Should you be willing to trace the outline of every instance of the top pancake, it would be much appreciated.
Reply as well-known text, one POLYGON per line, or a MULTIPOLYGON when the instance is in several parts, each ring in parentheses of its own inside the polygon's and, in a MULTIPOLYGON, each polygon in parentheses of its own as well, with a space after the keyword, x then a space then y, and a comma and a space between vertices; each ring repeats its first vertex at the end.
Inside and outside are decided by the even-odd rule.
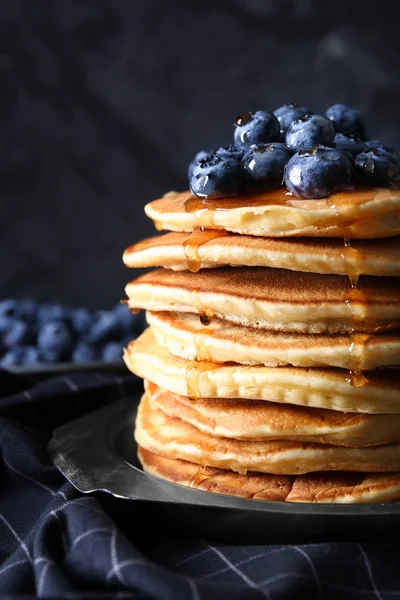
POLYGON ((345 247, 342 239, 291 238, 267 238, 229 233, 212 230, 199 231, 190 235, 179 232, 172 232, 146 239, 126 249, 123 258, 125 265, 134 268, 163 267, 178 271, 188 269, 195 271, 205 268, 228 266, 272 267, 307 272, 356 276, 360 274, 379 276, 400 276, 400 236, 377 241, 373 240, 359 240, 352 242, 351 247, 345 247))
POLYGON ((375 239, 395 236, 400 233, 400 190, 393 190, 385 188, 358 188, 333 194, 324 199, 299 199, 287 193, 283 187, 277 190, 267 190, 261 194, 224 199, 201 199, 193 197, 189 191, 179 193, 171 191, 162 198, 146 204, 145 212, 155 223, 158 229, 165 229, 173 231, 191 231, 198 226, 208 229, 225 229, 235 233, 267 237, 346 237, 352 239, 375 239))

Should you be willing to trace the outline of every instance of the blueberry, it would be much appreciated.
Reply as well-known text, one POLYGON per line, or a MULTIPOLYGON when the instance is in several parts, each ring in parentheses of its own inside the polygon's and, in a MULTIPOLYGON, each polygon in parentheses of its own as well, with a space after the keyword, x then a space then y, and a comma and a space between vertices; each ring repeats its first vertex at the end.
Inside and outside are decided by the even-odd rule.
POLYGON ((366 149, 371 150, 379 150, 380 153, 387 157, 389 161, 395 164, 400 172, 400 157, 396 149, 390 146, 383 143, 379 140, 369 140, 365 142, 366 149))
POLYGON ((102 352, 102 359, 106 362, 122 362, 122 356, 123 352, 121 343, 117 342, 110 342, 103 347, 102 352))
POLYGON ((273 112, 273 113, 277 118, 280 124, 280 130, 281 138, 284 142, 286 134, 289 127, 293 121, 306 116, 312 114, 310 110, 307 107, 299 105, 295 103, 285 103, 273 112))
POLYGON ((46 303, 39 306, 37 314, 37 318, 39 326, 43 325, 49 322, 54 321, 60 320, 61 321, 70 319, 70 310, 63 306, 59 304, 55 303, 46 303))
POLYGON ((90 362, 94 361, 99 360, 99 354, 98 350, 91 345, 86 342, 79 342, 73 351, 72 356, 72 361, 77 363, 86 362, 90 362))
POLYGON ((319 115, 310 115, 293 121, 289 127, 286 134, 286 145, 295 152, 304 149, 318 145, 331 146, 334 141, 335 131, 333 125, 326 117, 319 115))
POLYGON ((17 366, 30 366, 39 364, 40 358, 38 349, 32 346, 16 346, 8 351, 0 360, 0 366, 4 368, 12 367, 17 366))
POLYGON ((280 125, 278 120, 274 114, 263 111, 250 111, 239 116, 235 121, 234 142, 236 147, 245 151, 249 149, 251 145, 256 144, 267 143, 279 140, 280 134, 280 125))
POLYGON ((0 302, 0 333, 4 334, 5 332, 9 330, 14 321, 22 316, 21 313, 21 308, 19 302, 16 300, 8 299, 0 302))
POLYGON ((332 121, 336 132, 343 133, 357 137, 361 139, 365 139, 365 128, 359 111, 348 107, 348 106, 338 103, 340 104, 335 104, 328 108, 325 114, 328 119, 332 121))
POLYGON ((347 157, 336 149, 320 146, 315 147, 301 150, 290 159, 285 168, 284 179, 288 190, 297 196, 305 198, 323 198, 335 191, 350 188, 351 172, 350 163, 347 157))
POLYGON ((95 319, 93 315, 90 311, 86 309, 81 308, 79 309, 74 309, 70 311, 71 324, 75 333, 79 335, 83 335, 87 333, 93 325, 95 319))
POLYGON ((138 314, 133 314, 130 310, 126 304, 119 303, 111 310, 116 316, 121 325, 124 334, 130 333, 132 334, 138 332, 138 314))
POLYGON ((215 152, 211 150, 205 151, 207 150, 200 150, 195 156, 189 165, 188 170, 188 177, 190 181, 190 179, 194 168, 198 163, 201 160, 210 158, 214 153, 215 152))
POLYGON ((106 342, 118 339, 123 335, 124 331, 118 316, 113 311, 104 311, 95 323, 94 323, 87 336, 87 342, 95 345, 102 344, 106 342))
POLYGON ((32 322, 36 320, 38 308, 38 303, 32 299, 20 300, 20 309, 21 317, 25 320, 32 322))
POLYGON ((4 335, 3 340, 4 345, 9 348, 26 344, 30 344, 34 342, 34 332, 33 328, 31 324, 25 321, 19 320, 15 320, 11 325, 7 332, 6 331, 4 335))
POLYGON ((230 144, 229 146, 221 147, 215 152, 216 155, 221 157, 224 158, 233 158, 239 161, 243 158, 244 152, 244 151, 237 148, 234 144, 230 144))
POLYGON ((68 360, 71 356, 73 345, 73 338, 71 330, 65 321, 51 321, 41 326, 38 333, 37 345, 43 359, 47 362, 54 362, 68 360))
POLYGON ((30 366, 36 365, 40 363, 40 354, 38 348, 34 346, 24 346, 23 349, 23 355, 22 362, 23 360, 23 365, 30 366))
POLYGON ((242 188, 244 180, 244 171, 242 165, 235 159, 225 159, 219 156, 214 155, 209 159, 200 160, 198 164, 194 169, 189 182, 190 188, 193 194, 200 197, 219 197, 234 196, 239 194, 242 188))
POLYGON ((247 175, 247 189, 254 190, 272 187, 282 183, 284 168, 291 156, 289 149, 283 143, 275 142, 268 144, 253 145, 243 158, 242 163, 247 175))
POLYGON ((374 149, 357 155, 354 159, 354 168, 361 182, 367 185, 378 186, 383 186, 388 185, 395 180, 399 178, 399 172, 396 164, 390 161, 388 157, 378 150, 374 149))
POLYGON ((365 144, 358 138, 341 133, 336 133, 334 140, 334 145, 337 150, 347 152, 353 156, 362 152, 365 150, 365 144))

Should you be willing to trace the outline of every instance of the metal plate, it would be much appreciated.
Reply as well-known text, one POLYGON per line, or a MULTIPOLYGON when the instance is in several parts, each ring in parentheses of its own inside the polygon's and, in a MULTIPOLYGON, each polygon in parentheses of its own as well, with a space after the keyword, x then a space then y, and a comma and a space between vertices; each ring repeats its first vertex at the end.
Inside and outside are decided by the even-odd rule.
POLYGON ((136 456, 136 446, 133 436, 134 419, 140 395, 113 404, 101 410, 66 424, 56 430, 49 445, 49 451, 54 462, 68 480, 81 492, 88 493, 97 491, 106 492, 114 496, 147 504, 147 514, 158 513, 179 531, 232 542, 260 543, 265 542, 308 542, 320 540, 369 541, 384 541, 397 538, 400 525, 400 503, 347 505, 341 504, 282 503, 251 500, 194 490, 168 482, 143 472, 136 456))

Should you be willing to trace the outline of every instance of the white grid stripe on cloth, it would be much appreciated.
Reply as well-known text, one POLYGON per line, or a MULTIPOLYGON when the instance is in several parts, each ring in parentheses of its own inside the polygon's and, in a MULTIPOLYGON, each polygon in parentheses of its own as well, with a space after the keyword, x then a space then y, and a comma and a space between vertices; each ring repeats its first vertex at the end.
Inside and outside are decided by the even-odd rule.
POLYGON ((201 598, 199 590, 194 580, 189 578, 188 580, 189 586, 191 590, 193 600, 201 600, 201 598))
POLYGON ((91 535, 95 533, 107 533, 111 535, 112 535, 113 529, 111 528, 101 527, 97 527, 99 528, 93 528, 86 531, 76 537, 71 546, 69 550, 71 550, 82 540, 91 535))
POLYGON ((21 559, 23 560, 16 561, 10 564, 5 566, 1 569, 0 570, 0 576, 7 571, 17 566, 19 566, 23 564, 31 564, 25 559, 21 559))
POLYGON ((110 541, 110 552, 111 556, 112 570, 115 574, 120 582, 124 585, 124 581, 120 569, 121 569, 120 564, 118 561, 117 552, 116 542, 117 536, 117 531, 115 526, 112 531, 112 535, 110 541))
POLYGON ((37 591, 39 597, 42 593, 46 577, 47 574, 49 569, 54 563, 51 561, 47 561, 44 565, 40 574, 39 581, 38 580, 37 591))
POLYGON ((363 557, 366 568, 371 584, 373 590, 378 600, 382 600, 382 597, 380 592, 377 587, 373 576, 371 564, 365 551, 362 545, 360 544, 359 546, 361 554, 363 557))
MULTIPOLYGON (((267 552, 261 553, 254 555, 235 563, 235 566, 238 567, 246 564, 254 560, 269 557, 270 555, 286 551, 289 549, 281 546, 280 548, 276 548, 271 550, 267 552)), ((213 577, 221 574, 230 570, 229 565, 223 568, 216 571, 203 576, 202 578, 205 579, 213 577)))
POLYGON ((27 475, 21 472, 11 465, 3 455, 2 459, 3 461, 9 469, 20 476, 37 485, 49 493, 54 496, 58 493, 52 490, 47 486, 27 475))
POLYGON ((0 519, 2 520, 12 533, 16 539, 29 560, 30 563, 32 563, 32 557, 25 543, 14 529, 12 526, 4 516, 0 513, 0 519))
MULTIPOLYGON (((128 566, 137 565, 147 567, 149 566, 145 560, 137 559, 128 559, 123 561, 112 566, 112 567, 108 572, 106 576, 106 581, 110 581, 114 575, 117 575, 120 571, 128 566)), ((122 579, 120 579, 120 583, 124 583, 122 579)))
POLYGON ((293 546, 293 548, 305 558, 310 567, 313 574, 318 592, 318 596, 320 600, 324 599, 323 598, 323 592, 318 572, 312 560, 305 550, 297 546, 293 546))

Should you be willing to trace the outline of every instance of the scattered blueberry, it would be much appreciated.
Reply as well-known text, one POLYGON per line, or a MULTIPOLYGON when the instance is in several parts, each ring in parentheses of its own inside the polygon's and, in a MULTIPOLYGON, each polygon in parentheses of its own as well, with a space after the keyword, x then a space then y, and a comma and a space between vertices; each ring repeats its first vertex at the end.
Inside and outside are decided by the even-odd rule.
POLYGON ((334 140, 334 147, 338 150, 347 152, 353 156, 362 152, 365 150, 365 145, 360 139, 341 133, 336 133, 334 140))
POLYGON ((72 327, 76 334, 81 335, 86 334, 90 329, 93 325, 95 318, 89 310, 81 308, 82 309, 74 309, 70 311, 70 315, 72 327))
POLYGON ((337 103, 328 108, 325 114, 328 119, 332 121, 336 132, 343 133, 357 137, 361 139, 365 139, 365 130, 360 113, 358 110, 350 108, 343 104, 337 103))
POLYGON ((24 347, 16 347, 9 350, 4 354, 0 360, 0 366, 4 368, 19 366, 24 364, 24 360, 26 353, 24 347))
POLYGON ((244 156, 242 163, 246 172, 247 178, 247 190, 254 190, 272 187, 282 183, 284 168, 291 156, 289 149, 283 143, 276 142, 268 144, 253 145, 244 156))
POLYGON ((21 316, 20 306, 17 300, 8 299, 0 302, 0 333, 4 334, 5 332, 9 330, 14 320, 19 319, 21 316))
POLYGON ((240 162, 233 158, 224 159, 220 156, 213 155, 210 159, 202 159, 194 168, 189 182, 190 188, 193 194, 200 197, 222 197, 238 195, 243 187, 244 171, 240 162))
POLYGON ((30 322, 19 320, 15 320, 11 325, 7 332, 3 335, 3 341, 4 345, 8 348, 30 344, 34 342, 35 334, 34 330, 30 322))
POLYGON ((99 360, 99 350, 86 342, 79 342, 76 346, 72 354, 72 360, 77 363, 84 362, 90 362, 94 361, 99 360))
POLYGON ((234 144, 230 144, 229 146, 221 147, 214 154, 223 158, 233 158, 239 161, 243 158, 244 151, 237 148, 234 144))
POLYGON ((188 177, 190 181, 190 179, 194 168, 198 163, 199 161, 203 159, 207 159, 213 155, 214 151, 210 150, 206 151, 207 150, 201 150, 201 151, 197 153, 189 165, 188 170, 188 177))
POLYGON ((38 308, 38 303, 32 299, 20 300, 20 317, 25 320, 32 322, 36 320, 38 308))
POLYGON ((102 352, 102 359, 106 362, 117 362, 122 360, 123 349, 121 343, 117 342, 109 342, 103 347, 102 352))
POLYGON ((282 141, 286 140, 285 139, 286 133, 289 127, 293 121, 306 116, 312 114, 310 110, 307 107, 299 105, 295 103, 285 103, 273 112, 273 113, 277 118, 280 124, 280 132, 282 141))
POLYGON ((380 150, 374 149, 357 155, 354 159, 354 168, 361 182, 367 185, 378 186, 386 186, 395 180, 399 178, 399 173, 397 166, 386 157, 380 150))
POLYGON ((336 149, 320 146, 315 147, 301 150, 290 159, 285 168, 284 178, 287 189, 298 197, 307 198, 322 198, 327 196, 331 193, 339 190, 351 188, 351 172, 349 159, 336 149))
POLYGON ((333 125, 326 117, 319 115, 311 115, 293 121, 286 133, 286 145, 295 152, 304 149, 318 145, 330 146, 334 143, 335 131, 333 125))
POLYGON ((114 312, 110 311, 111 312, 104 312, 93 325, 87 335, 86 339, 90 344, 99 345, 112 340, 116 340, 123 336, 124 330, 118 317, 114 312))
POLYGON ((23 348, 22 365, 27 366, 34 366, 41 362, 40 359, 40 354, 38 348, 34 346, 24 346, 23 348))
POLYGON ((66 323, 62 321, 51 321, 41 326, 38 333, 37 345, 41 355, 46 362, 57 362, 69 359, 72 353, 73 345, 73 337, 70 329, 66 323))
POLYGON ((53 303, 45 303, 40 306, 38 310, 37 317, 39 326, 47 323, 52 321, 61 320, 68 320, 70 317, 70 310, 63 306, 59 304, 53 303))
POLYGON ((118 303, 112 310, 113 314, 114 314, 121 325, 124 333, 132 332, 137 329, 138 318, 138 314, 133 314, 130 310, 126 304, 118 303))
POLYGON ((250 111, 237 117, 235 122, 234 139, 234 143, 236 147, 245 151, 249 149, 251 145, 256 144, 268 143, 279 140, 280 134, 280 125, 278 120, 274 114, 263 111, 250 111))

